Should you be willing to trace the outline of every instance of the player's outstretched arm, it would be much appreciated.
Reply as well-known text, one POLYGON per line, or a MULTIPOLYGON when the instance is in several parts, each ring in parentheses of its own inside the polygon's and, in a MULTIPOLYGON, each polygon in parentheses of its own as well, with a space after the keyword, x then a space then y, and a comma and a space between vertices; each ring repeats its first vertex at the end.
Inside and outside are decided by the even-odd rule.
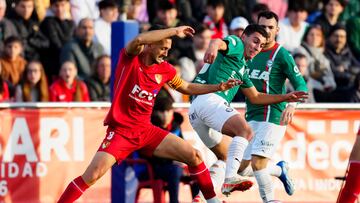
POLYGON ((192 95, 205 94, 220 91, 225 91, 238 85, 242 84, 242 81, 235 79, 229 79, 228 81, 220 83, 221 84, 205 84, 189 83, 178 78, 176 78, 171 81, 168 84, 175 89, 180 92, 184 94, 192 95))
POLYGON ((251 87, 249 88, 243 88, 241 89, 244 95, 248 98, 251 103, 260 105, 264 105, 277 103, 284 102, 304 102, 304 100, 308 98, 308 93, 306 92, 300 91, 296 91, 286 94, 265 94, 257 91, 255 87, 251 87))
POLYGON ((204 62, 207 63, 213 63, 217 55, 219 50, 225 51, 226 49, 227 51, 227 44, 221 39, 214 39, 212 40, 211 40, 210 44, 205 53, 204 58, 204 62))
POLYGON ((170 28, 166 29, 154 30, 142 33, 137 36, 127 44, 126 49, 126 53, 130 55, 137 55, 141 53, 143 49, 144 45, 149 44, 165 39, 175 36, 182 38, 185 38, 186 36, 190 36, 192 37, 195 32, 193 28, 189 26, 180 26, 178 27, 170 28))

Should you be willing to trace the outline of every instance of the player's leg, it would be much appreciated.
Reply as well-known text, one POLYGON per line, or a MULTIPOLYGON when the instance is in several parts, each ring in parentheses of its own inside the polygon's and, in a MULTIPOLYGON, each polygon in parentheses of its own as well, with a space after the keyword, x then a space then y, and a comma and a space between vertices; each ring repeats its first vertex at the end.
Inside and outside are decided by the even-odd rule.
MULTIPOLYGON (((190 116, 190 122, 193 128, 199 136, 199 137, 206 146, 213 151, 217 158, 218 159, 209 169, 211 177, 215 190, 215 191, 219 191, 221 187, 225 177, 225 165, 227 150, 228 145, 231 140, 231 138, 227 136, 224 136, 220 133, 212 129, 205 125, 200 115, 197 115, 192 108, 189 112, 190 116)), ((195 198, 201 198, 201 194, 200 194, 195 198)))
POLYGON ((279 162, 277 168, 272 167, 268 168, 268 161, 274 154, 276 149, 284 135, 286 130, 286 126, 282 126, 267 122, 260 122, 252 121, 248 123, 254 131, 254 137, 251 143, 251 165, 254 172, 253 172, 259 186, 260 195, 264 202, 274 200, 274 190, 273 185, 270 174, 269 169, 279 172, 280 168, 285 170, 280 172, 279 178, 283 183, 288 194, 292 195, 294 191, 294 188, 291 180, 288 175, 286 166, 284 162, 279 162))
MULTIPOLYGON (((218 180, 213 182, 221 182, 222 185, 224 175, 219 176, 224 173, 223 171, 225 166, 224 161, 226 160, 229 143, 231 142, 231 138, 224 136, 220 133, 223 128, 224 124, 231 118, 236 115, 240 115, 236 110, 229 106, 225 100, 219 96, 215 94, 208 94, 199 96, 193 101, 191 106, 189 110, 189 114, 190 122, 193 127, 205 145, 215 153, 219 161, 213 165, 210 170, 214 172, 217 170, 219 175, 218 180), (203 105, 204 102, 208 105, 203 105)), ((245 190, 252 186, 252 182, 245 180, 237 176, 232 183, 232 187, 239 187, 240 190, 245 190)), ((212 177, 216 178, 216 176, 212 174, 212 177)))
POLYGON ((205 198, 209 202, 218 202, 210 176, 210 174, 201 157, 200 153, 192 147, 189 143, 182 139, 172 134, 166 136, 156 148, 154 152, 154 156, 176 160, 187 164, 189 168, 190 175, 195 179, 196 179, 199 185, 201 191, 205 198))
POLYGON ((99 179, 103 176, 116 161, 117 160, 121 160, 127 156, 132 151, 122 151, 120 156, 118 153, 122 147, 126 145, 128 149, 132 145, 127 145, 127 139, 125 139, 120 135, 116 134, 115 132, 108 129, 106 136, 103 141, 88 167, 85 171, 83 175, 76 178, 69 184, 63 193, 58 201, 60 203, 69 203, 73 202, 81 196, 85 190, 95 183, 99 179))
POLYGON ((95 183, 99 178, 103 176, 108 169, 116 162, 115 158, 111 155, 105 152, 97 152, 94 157, 90 164, 83 175, 76 178, 69 184, 64 192, 58 201, 60 203, 68 203, 73 202, 81 196, 85 190, 95 183))
POLYGON ((222 127, 222 133, 233 137, 231 144, 229 146, 226 165, 225 179, 222 190, 222 194, 229 195, 235 188, 232 180, 237 179, 237 172, 240 166, 241 161, 243 157, 244 152, 248 144, 248 140, 250 140, 252 136, 252 130, 248 125, 245 120, 240 114, 236 114, 231 117, 226 121, 222 127))
POLYGON ((355 203, 359 196, 360 192, 360 172, 359 174, 360 168, 360 135, 358 132, 358 135, 354 145, 350 156, 350 160, 348 169, 346 177, 345 184, 341 191, 340 191, 337 203, 355 203))

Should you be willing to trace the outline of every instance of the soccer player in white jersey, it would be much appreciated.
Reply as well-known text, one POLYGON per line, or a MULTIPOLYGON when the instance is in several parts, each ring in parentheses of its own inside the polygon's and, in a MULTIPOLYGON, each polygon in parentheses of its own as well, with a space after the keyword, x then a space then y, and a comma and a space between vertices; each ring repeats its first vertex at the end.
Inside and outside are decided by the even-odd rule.
MULTIPOLYGON (((189 112, 190 123, 206 146, 216 154, 218 161, 210 168, 211 176, 215 189, 220 188, 225 178, 225 182, 222 191, 225 195, 229 195, 233 190, 246 190, 252 186, 252 182, 242 179, 237 173, 245 150, 252 135, 251 129, 248 125, 245 120, 236 110, 229 106, 239 88, 237 87, 223 93, 219 92, 201 96, 197 96, 193 99, 189 112), (231 141, 228 137, 222 135, 222 133, 234 138, 231 141)), ((244 94, 252 103, 261 105, 268 104, 277 103, 285 101, 300 101, 308 96, 303 92, 295 92, 287 94, 269 95, 257 91, 250 80, 245 70, 246 63, 260 52, 266 41, 268 35, 265 29, 258 25, 248 25, 241 38, 232 35, 222 39, 216 39, 212 41, 205 55, 204 59, 206 63, 200 71, 194 82, 204 84, 211 84, 231 78, 242 80, 240 88, 244 94)), ((195 197, 194 202, 198 201, 200 197, 195 197)))

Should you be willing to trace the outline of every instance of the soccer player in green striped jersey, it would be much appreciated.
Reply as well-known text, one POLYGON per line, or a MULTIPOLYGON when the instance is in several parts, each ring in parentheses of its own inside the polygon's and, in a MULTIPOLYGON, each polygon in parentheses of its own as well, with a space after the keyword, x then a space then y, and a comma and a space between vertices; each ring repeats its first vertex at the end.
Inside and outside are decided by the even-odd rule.
MULTIPOLYGON (((276 176, 281 180, 284 185, 286 192, 291 196, 294 192, 294 188, 291 180, 288 175, 287 162, 281 161, 276 165, 268 165, 268 160, 272 158, 276 149, 284 135, 286 130, 286 125, 291 122, 296 107, 296 103, 288 103, 283 102, 269 105, 259 105, 253 104, 246 98, 246 112, 245 117, 254 132, 253 138, 244 153, 244 157, 239 170, 241 175, 254 175, 259 186, 259 191, 263 202, 269 202, 274 200, 274 189, 270 175, 276 176), (250 162, 252 169, 252 173, 250 167, 250 162)), ((262 26, 269 34, 269 38, 262 51, 249 62, 246 70, 250 78, 256 89, 260 92, 268 94, 282 94, 286 92, 285 84, 285 80, 289 79, 296 91, 307 91, 306 82, 297 67, 291 54, 274 40, 279 31, 278 22, 278 16, 269 10, 258 14, 258 25, 262 26)))
POLYGON ((207 147, 211 149, 216 155, 219 160, 211 167, 212 173, 212 180, 215 188, 219 188, 224 181, 222 192, 227 195, 231 193, 234 189, 239 190, 246 190, 252 186, 252 182, 245 180, 238 176, 237 172, 245 150, 252 135, 251 129, 241 115, 229 105, 239 88, 252 103, 257 104, 268 104, 277 103, 285 101, 300 101, 308 96, 303 92, 295 92, 287 94, 269 95, 258 92, 250 80, 245 70, 246 63, 260 52, 267 39, 268 34, 264 28, 258 25, 248 25, 244 32, 241 39, 235 36, 229 36, 223 39, 213 39, 204 57, 205 64, 195 79, 195 83, 212 84, 232 78, 239 79, 243 82, 241 85, 223 93, 220 92, 198 96, 193 99, 189 111, 190 122, 192 126, 207 147), (222 135, 222 133, 234 138, 232 140, 228 137, 222 135))

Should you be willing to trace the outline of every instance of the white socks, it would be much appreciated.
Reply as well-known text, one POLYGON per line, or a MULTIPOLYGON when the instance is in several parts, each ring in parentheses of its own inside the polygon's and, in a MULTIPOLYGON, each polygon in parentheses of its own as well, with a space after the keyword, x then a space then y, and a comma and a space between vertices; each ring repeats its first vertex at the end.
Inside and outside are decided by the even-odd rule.
MULTIPOLYGON (((268 164, 266 170, 267 168, 268 172, 271 176, 280 177, 280 176, 282 172, 281 168, 278 166, 272 163, 270 163, 268 164)), ((238 173, 240 175, 245 177, 246 176, 254 176, 254 174, 250 163, 244 170, 238 173)))
POLYGON ((272 163, 270 164, 268 164, 267 167, 269 174, 276 177, 280 177, 280 176, 282 172, 282 170, 279 166, 272 163))
POLYGON ((244 138, 239 136, 235 136, 232 141, 229 147, 228 152, 226 166, 226 171, 225 176, 226 178, 230 178, 236 176, 242 159, 243 158, 243 154, 248 144, 248 140, 244 138))
POLYGON ((249 164, 244 170, 238 173, 240 175, 244 177, 249 176, 254 176, 252 166, 251 168, 251 164, 249 164))
POLYGON ((259 188, 259 192, 263 202, 267 202, 271 200, 274 200, 274 189, 272 184, 271 177, 266 167, 265 169, 254 171, 254 175, 257 181, 259 188))

